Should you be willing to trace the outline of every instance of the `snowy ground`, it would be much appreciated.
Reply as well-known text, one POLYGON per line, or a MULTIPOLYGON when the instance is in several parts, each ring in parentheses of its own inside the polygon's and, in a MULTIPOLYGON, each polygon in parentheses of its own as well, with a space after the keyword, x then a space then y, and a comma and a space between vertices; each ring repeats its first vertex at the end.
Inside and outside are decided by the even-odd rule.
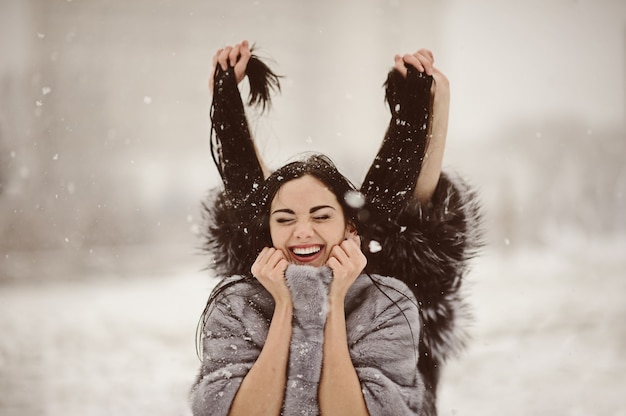
MULTIPOLYGON (((69 415, 189 415, 186 396, 199 364, 194 349, 195 326, 213 282, 200 271, 202 260, 190 254, 188 261, 157 273, 137 273, 132 277, 108 276, 67 279, 56 283, 6 284, 0 288, 0 416, 69 415)), ((476 317, 471 345, 462 357, 448 365, 441 384, 440 415, 626 415, 626 301, 626 272, 625 245, 620 242, 577 249, 529 250, 496 255, 487 252, 473 269, 469 291, 476 317)), ((156 255, 146 250, 147 257, 156 255)))
POLYGON ((484 256, 474 269, 470 298, 476 317, 472 343, 464 356, 448 365, 442 384, 440 415, 613 415, 626 415, 626 301, 626 244, 621 242, 606 244, 588 242, 586 246, 575 242, 575 247, 519 251, 500 256, 484 256))

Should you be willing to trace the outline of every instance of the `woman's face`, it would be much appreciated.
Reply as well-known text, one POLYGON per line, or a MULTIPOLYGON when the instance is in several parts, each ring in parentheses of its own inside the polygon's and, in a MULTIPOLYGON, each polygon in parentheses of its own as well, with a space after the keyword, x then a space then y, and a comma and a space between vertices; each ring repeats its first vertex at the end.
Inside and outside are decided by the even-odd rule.
POLYGON ((352 227, 347 227, 343 210, 336 197, 322 182, 309 174, 284 184, 277 192, 271 204, 269 223, 271 237, 274 248, 281 250, 289 261, 296 264, 305 264, 317 267, 324 265, 328 259, 333 246, 340 244, 349 234, 352 227))

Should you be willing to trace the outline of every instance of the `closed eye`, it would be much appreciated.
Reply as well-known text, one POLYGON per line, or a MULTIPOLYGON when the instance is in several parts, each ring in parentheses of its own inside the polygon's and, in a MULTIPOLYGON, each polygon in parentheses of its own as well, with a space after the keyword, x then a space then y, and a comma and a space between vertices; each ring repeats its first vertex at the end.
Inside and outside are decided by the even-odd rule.
POLYGON ((329 219, 332 217, 329 215, 320 215, 318 216, 314 216, 313 219, 317 221, 324 221, 329 219))

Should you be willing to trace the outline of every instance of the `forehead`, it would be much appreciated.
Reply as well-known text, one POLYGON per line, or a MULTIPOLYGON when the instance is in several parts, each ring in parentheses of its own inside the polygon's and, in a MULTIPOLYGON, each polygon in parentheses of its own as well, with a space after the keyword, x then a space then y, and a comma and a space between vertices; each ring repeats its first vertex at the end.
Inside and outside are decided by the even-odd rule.
POLYGON ((313 176, 307 175, 287 182, 279 189, 271 203, 272 210, 277 208, 288 207, 293 209, 299 207, 307 209, 314 206, 325 205, 329 205, 335 207, 339 207, 338 201, 335 195, 329 190, 327 186, 313 176))

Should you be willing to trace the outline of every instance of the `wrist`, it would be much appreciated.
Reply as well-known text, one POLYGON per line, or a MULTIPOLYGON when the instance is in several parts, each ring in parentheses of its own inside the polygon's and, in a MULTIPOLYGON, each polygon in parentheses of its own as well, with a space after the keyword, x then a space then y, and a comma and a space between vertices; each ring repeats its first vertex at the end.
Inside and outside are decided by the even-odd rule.
POLYGON ((345 307, 344 308, 345 295, 335 294, 331 292, 329 295, 327 303, 328 311, 328 316, 332 312, 339 313, 343 314, 345 307))
POLYGON ((294 312, 293 311, 293 303, 291 299, 280 299, 276 300, 275 298, 275 309, 274 307, 275 312, 290 313, 294 312))

